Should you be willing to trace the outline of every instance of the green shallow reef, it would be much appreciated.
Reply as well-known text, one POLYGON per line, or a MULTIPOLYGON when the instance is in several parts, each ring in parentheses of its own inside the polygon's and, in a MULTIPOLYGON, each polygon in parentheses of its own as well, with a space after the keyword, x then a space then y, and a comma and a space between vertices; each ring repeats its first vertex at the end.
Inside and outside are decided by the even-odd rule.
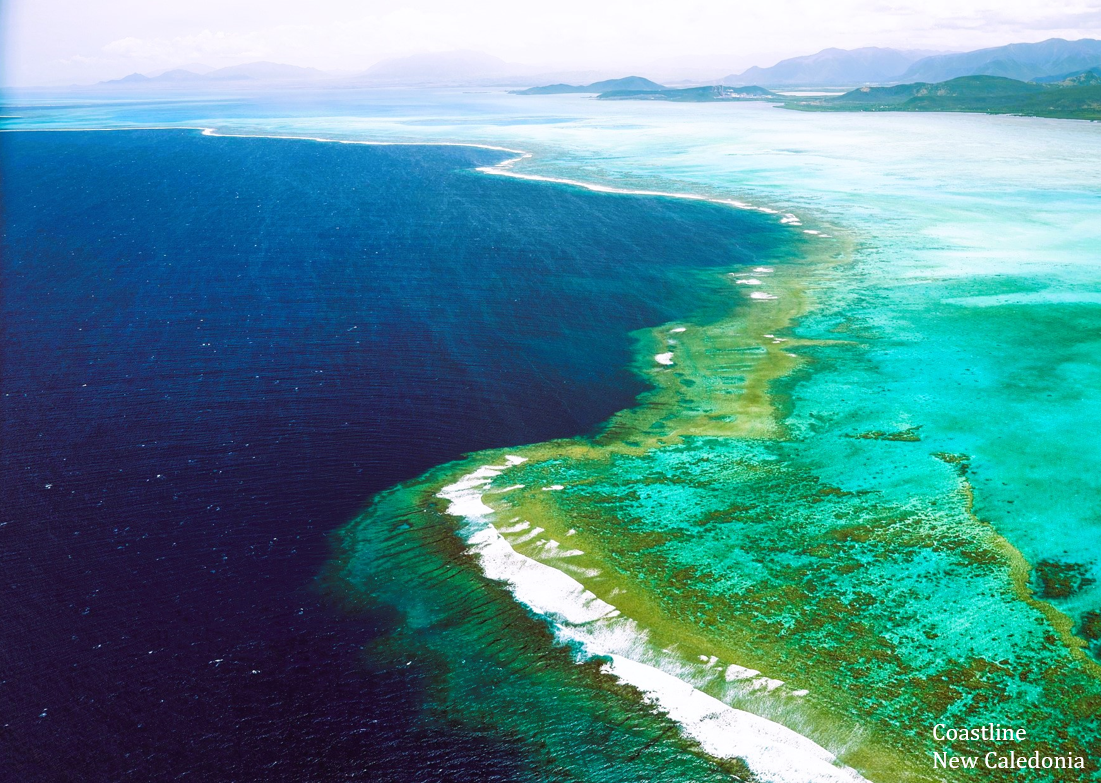
MULTIPOLYGON (((429 473, 413 485, 396 488, 377 496, 362 518, 339 534, 339 556, 332 564, 327 581, 347 603, 348 609, 385 607, 394 614, 387 632, 365 651, 365 658, 381 677, 400 673, 426 705, 419 719, 426 733, 443 724, 506 746, 518 745, 530 763, 524 779, 535 781, 603 781, 625 783, 650 780, 754 781, 743 763, 710 758, 678 732, 677 726, 658 712, 639 709, 640 694, 599 671, 598 664, 578 665, 568 649, 555 644, 548 628, 512 599, 505 587, 482 576, 456 535, 452 519, 442 514, 432 490, 446 480, 448 467, 429 473)), ((442 770, 425 770, 426 775, 447 773, 442 770)), ((377 769, 380 780, 388 770, 377 769)))
MULTIPOLYGON (((947 370, 932 348, 929 367, 901 368, 875 356, 895 357, 886 330, 872 315, 909 301, 912 329, 920 329, 914 286, 893 299, 875 292, 873 282, 854 290, 853 247, 841 237, 799 239, 800 258, 707 274, 722 278, 706 316, 636 333, 636 368, 653 388, 594 435, 473 455, 383 495, 341 534, 341 555, 329 576, 349 596, 395 606, 404 619, 392 654, 432 662, 425 690, 433 709, 464 725, 517 738, 529 752, 534 780, 752 780, 739 761, 711 759, 639 692, 613 678, 580 644, 514 601, 505 583, 488 580, 463 544, 462 524, 437 493, 484 465, 499 465, 481 491, 490 521, 517 553, 560 570, 616 609, 638 636, 618 647, 732 706, 776 721, 810 738, 872 781, 1001 780, 1005 770, 936 770, 934 752, 982 756, 997 743, 934 741, 933 725, 1026 727, 1029 736, 1016 753, 1084 757, 1088 769, 1030 771, 1028 780, 1095 780, 1101 751, 1101 668, 1087 650, 1088 621, 1047 600, 1074 589, 1075 574, 1052 566, 1036 571, 985 514, 974 481, 978 459, 940 429, 937 388, 928 385, 909 411, 884 405, 887 387, 927 374, 931 384, 947 370)), ((975 310, 951 310, 953 318, 972 317, 975 310)), ((940 329, 961 328, 937 317, 940 329)))

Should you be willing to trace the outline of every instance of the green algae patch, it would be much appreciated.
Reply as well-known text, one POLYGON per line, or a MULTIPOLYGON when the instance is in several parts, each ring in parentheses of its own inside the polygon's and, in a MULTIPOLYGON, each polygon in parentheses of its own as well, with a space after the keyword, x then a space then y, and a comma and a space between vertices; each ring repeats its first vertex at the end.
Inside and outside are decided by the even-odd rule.
MULTIPOLYGON (((1087 755, 1089 738, 1097 734, 1096 716, 1076 716, 1075 705, 1084 691, 1099 692, 1093 674, 1058 640, 1060 633, 1036 607, 1020 600, 997 534, 969 514, 963 488, 952 471, 941 471, 938 498, 957 497, 954 505, 897 507, 869 494, 822 492, 821 482, 770 442, 694 438, 640 455, 620 455, 596 465, 582 459, 529 461, 508 478, 528 486, 563 485, 555 493, 514 491, 501 511, 544 528, 542 542, 566 536, 577 551, 575 578, 680 650, 685 659, 711 654, 759 670, 785 683, 771 692, 726 690, 726 700, 797 728, 876 779, 926 779, 932 727, 942 721, 1026 725, 1035 736, 1068 734, 1062 751, 1087 755), (840 737, 838 726, 863 726, 862 736, 840 737)), ((538 558, 541 541, 531 537, 513 546, 538 558)))
POLYGON ((1094 584, 1095 580, 1088 576, 1089 570, 1085 564, 1070 562, 1041 561, 1036 564, 1034 571, 1039 588, 1038 593, 1041 598, 1067 598, 1074 595, 1084 588, 1094 584))
POLYGON ((887 432, 880 430, 875 430, 850 436, 857 439, 872 440, 879 440, 897 442, 918 442, 921 440, 919 432, 920 426, 906 428, 895 432, 887 432))

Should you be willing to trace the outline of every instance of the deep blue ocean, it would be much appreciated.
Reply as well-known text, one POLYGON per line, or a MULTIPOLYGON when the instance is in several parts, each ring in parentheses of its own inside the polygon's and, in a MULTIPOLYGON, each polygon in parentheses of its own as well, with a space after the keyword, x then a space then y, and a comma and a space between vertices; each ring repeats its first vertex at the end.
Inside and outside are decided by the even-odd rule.
POLYGON ((331 552, 327 534, 355 516, 372 494, 474 450, 584 433, 632 401, 645 385, 629 371, 632 330, 689 316, 701 306, 697 271, 765 260, 783 228, 717 205, 607 194, 481 175, 472 168, 500 161, 506 153, 461 147, 339 145, 300 140, 204 137, 192 130, 106 132, 16 132, 0 134, 2 193, 2 518, 0 522, 0 747, 6 779, 23 781, 204 780, 512 780, 525 768, 522 748, 509 738, 476 737, 419 718, 420 697, 399 672, 375 665, 360 650, 393 622, 385 606, 344 607, 318 579, 331 552))

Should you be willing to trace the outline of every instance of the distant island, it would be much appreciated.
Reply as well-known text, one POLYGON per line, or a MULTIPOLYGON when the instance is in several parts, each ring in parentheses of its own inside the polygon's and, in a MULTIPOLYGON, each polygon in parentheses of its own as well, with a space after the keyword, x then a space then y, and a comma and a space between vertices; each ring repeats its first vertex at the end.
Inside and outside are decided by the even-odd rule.
POLYGON ((556 84, 534 87, 528 89, 512 91, 512 94, 527 95, 567 94, 578 93, 594 93, 598 94, 612 92, 653 92, 667 90, 664 86, 642 77, 634 76, 629 76, 624 78, 604 80, 585 85, 556 84))
POLYGON ((970 112, 1072 119, 1101 120, 1101 66, 1082 71, 1029 81, 986 75, 964 76, 937 83, 918 82, 888 86, 864 86, 839 95, 807 97, 784 96, 759 86, 730 87, 723 85, 683 88, 669 88, 639 77, 608 80, 583 86, 551 85, 515 92, 522 95, 538 95, 576 93, 596 93, 597 100, 629 100, 687 102, 776 101, 793 110, 849 112, 855 111, 970 112))
POLYGON ((988 113, 1070 119, 1101 120, 1101 72, 1096 68, 1067 75, 1057 82, 1028 82, 997 76, 964 76, 937 83, 920 82, 882 87, 862 87, 838 96, 785 101, 786 108, 808 111, 883 111, 988 113))
POLYGON ((779 95, 759 86, 729 87, 719 85, 678 89, 666 89, 650 91, 618 90, 601 93, 596 97, 600 100, 654 100, 684 102, 707 102, 782 99, 779 95))
POLYGON ((325 72, 317 69, 263 61, 258 61, 217 69, 213 69, 198 63, 168 70, 153 76, 136 73, 117 79, 101 82, 100 85, 155 85, 160 84, 199 83, 205 84, 250 81, 302 82, 319 80, 326 77, 325 72))
POLYGON ((520 95, 545 95, 579 93, 589 94, 595 93, 598 100, 636 100, 690 102, 701 102, 782 99, 780 95, 758 86, 730 87, 719 85, 684 88, 670 88, 641 77, 632 76, 619 79, 612 79, 581 86, 558 84, 537 87, 511 92, 520 95))

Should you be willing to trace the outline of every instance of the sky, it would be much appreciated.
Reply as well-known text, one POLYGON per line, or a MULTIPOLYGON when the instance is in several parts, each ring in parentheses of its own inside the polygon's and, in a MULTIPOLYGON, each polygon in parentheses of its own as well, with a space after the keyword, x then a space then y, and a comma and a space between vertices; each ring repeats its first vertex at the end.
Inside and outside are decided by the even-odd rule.
POLYGON ((361 71, 382 59, 427 51, 476 50, 513 62, 556 70, 608 70, 657 75, 694 71, 726 74, 831 47, 881 46, 940 51, 961 51, 1022 41, 1101 36, 1101 0, 772 0, 559 0, 537 3, 520 0, 117 0, 0 0, 0 81, 6 86, 80 84, 199 62, 214 68, 262 59, 330 70, 361 71))

